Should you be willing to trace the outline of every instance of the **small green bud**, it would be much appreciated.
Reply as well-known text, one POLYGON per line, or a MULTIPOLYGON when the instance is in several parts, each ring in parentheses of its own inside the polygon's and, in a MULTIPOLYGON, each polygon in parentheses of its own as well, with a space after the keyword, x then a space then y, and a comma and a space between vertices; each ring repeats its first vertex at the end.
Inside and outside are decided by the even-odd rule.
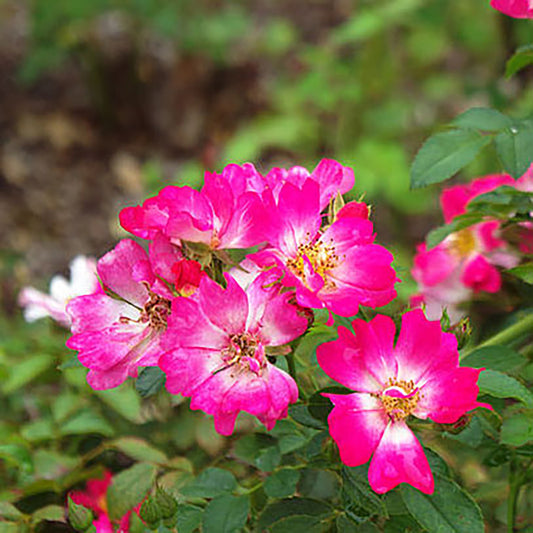
POLYGON ((88 530, 92 524, 94 519, 92 511, 81 505, 75 503, 69 495, 68 502, 68 520, 72 527, 77 531, 84 532, 88 530))
POLYGON ((161 515, 162 519, 169 519, 174 517, 177 512, 178 504, 175 498, 161 487, 157 486, 156 491, 156 501, 158 505, 161 515))
POLYGON ((153 497, 149 496, 143 503, 140 509, 139 514, 140 517, 146 524, 150 529, 155 529, 159 523, 161 516, 160 510, 158 505, 153 497))

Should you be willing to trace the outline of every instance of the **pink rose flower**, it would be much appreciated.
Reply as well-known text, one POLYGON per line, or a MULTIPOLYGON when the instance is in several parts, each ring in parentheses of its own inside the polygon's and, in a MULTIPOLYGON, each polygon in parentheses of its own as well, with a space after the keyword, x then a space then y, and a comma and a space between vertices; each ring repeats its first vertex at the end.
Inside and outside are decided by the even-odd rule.
POLYGON ((157 196, 147 199, 142 206, 128 207, 120 212, 120 221, 124 229, 139 237, 151 239, 158 233, 164 234, 174 243, 179 245, 183 241, 201 243, 212 249, 245 248, 258 244, 261 240, 261 234, 255 220, 255 214, 261 207, 259 194, 265 186, 261 177, 250 164, 240 166, 232 164, 225 167, 221 174, 206 172, 203 188, 199 191, 186 186, 182 187, 168 186, 161 190, 157 196))
MULTIPOLYGON (((501 289, 501 276, 497 266, 510 268, 518 264, 519 258, 508 249, 507 243, 499 237, 501 222, 494 220, 488 220, 451 234, 433 249, 427 250, 426 245, 422 244, 417 247, 412 274, 419 286, 420 293, 419 297, 426 304, 429 318, 438 319, 446 306, 453 321, 461 316, 458 306, 469 299, 472 293, 484 292, 495 293, 501 289)), ((502 185, 515 185, 515 181, 508 175, 494 175, 477 179, 467 185, 458 185, 444 190, 441 196, 441 206, 447 223, 465 212, 470 201, 481 194, 491 191, 502 185)))
POLYGON ((491 7, 509 16, 516 18, 533 18, 533 2, 530 0, 491 0, 491 7))
POLYGON ((68 347, 79 352, 78 356, 81 363, 90 369, 87 378, 89 384, 96 390, 113 388, 125 381, 128 376, 136 377, 138 366, 156 366, 161 352, 160 344, 161 334, 165 331, 171 307, 171 301, 174 296, 165 280, 172 286, 173 280, 172 267, 182 259, 181 252, 160 235, 151 244, 149 257, 140 245, 129 239, 121 241, 118 245, 99 260, 97 266, 98 273, 108 294, 96 294, 75 298, 69 303, 67 310, 72 320, 72 335, 67 342, 68 347))
POLYGON ((269 246, 249 257, 261 267, 266 268, 276 264, 283 272, 282 285, 295 288, 297 302, 304 307, 324 308, 343 316, 351 316, 356 314, 360 305, 375 307, 387 304, 396 296, 394 285, 397 280, 395 270, 390 266, 394 256, 384 248, 374 243, 373 225, 368 219, 368 210, 366 205, 355 202, 349 203, 338 212, 335 221, 325 229, 321 229, 322 221, 319 183, 308 178, 300 188, 287 181, 281 189, 277 199, 264 195, 265 207, 262 225, 269 246))
POLYGON ((336 161, 328 159, 322 159, 317 166, 311 173, 306 169, 300 166, 296 166, 289 169, 273 168, 263 179, 277 201, 279 194, 285 183, 291 183, 300 189, 309 178, 318 183, 320 192, 319 197, 319 202, 320 210, 323 210, 334 197, 338 194, 343 194, 349 191, 353 188, 355 180, 353 171, 350 167, 345 167, 336 161))
POLYGON ((298 390, 293 378, 269 362, 267 356, 269 348, 283 346, 305 332, 308 320, 299 314, 297 307, 291 304, 292 293, 279 291, 279 285, 272 285, 279 274, 271 272, 260 275, 244 291, 230 275, 226 273, 227 289, 223 288, 206 276, 201 279, 199 287, 192 298, 174 298, 166 332, 162 340, 166 351, 158 363, 167 376, 166 386, 170 393, 191 397, 191 407, 213 415, 216 430, 223 435, 232 434, 238 413, 243 410, 256 416, 270 430, 277 420, 286 416, 289 404, 297 400, 298 390))
MULTIPOLYGON (((92 479, 87 482, 85 491, 72 491, 69 495, 73 502, 93 511, 95 518, 92 525, 96 527, 96 533, 114 533, 115 530, 108 515, 107 502, 107 491, 112 482, 112 475, 109 471, 105 471, 103 479, 92 479)), ((116 533, 129 533, 130 516, 132 511, 128 511, 120 520, 119 527, 116 533)), ((133 511, 139 512, 140 504, 133 511)))
POLYGON ((429 495, 434 489, 433 477, 422 447, 406 423, 409 416, 432 420, 437 423, 454 423, 465 413, 480 406, 491 407, 477 402, 478 388, 476 384, 481 369, 459 367, 456 337, 452 334, 442 332, 439 322, 428 321, 420 309, 404 313, 398 340, 394 346, 395 328, 393 319, 379 314, 370 322, 359 320, 353 321, 354 335, 348 329, 339 327, 339 339, 319 346, 317 356, 319 364, 328 376, 356 392, 352 394, 324 394, 335 404, 328 420, 331 435, 338 445, 342 462, 349 466, 362 465, 370 459, 369 480, 372 489, 378 493, 385 493, 404 481, 429 495))
POLYGON ((70 281, 59 275, 54 276, 50 283, 50 294, 46 294, 32 287, 26 287, 21 290, 18 300, 20 306, 24 308, 24 317, 27 322, 33 322, 41 318, 49 316, 64 327, 70 327, 71 322, 66 310, 67 303, 74 297, 101 292, 101 288, 96 273, 96 259, 79 255, 72 260, 70 267, 71 276, 70 281))

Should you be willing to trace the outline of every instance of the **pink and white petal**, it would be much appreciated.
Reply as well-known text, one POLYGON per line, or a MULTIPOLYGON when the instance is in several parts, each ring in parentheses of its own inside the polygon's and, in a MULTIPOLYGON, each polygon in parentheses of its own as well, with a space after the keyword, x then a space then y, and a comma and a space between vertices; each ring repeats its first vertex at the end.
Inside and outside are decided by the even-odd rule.
POLYGON ((481 405, 477 401, 479 389, 477 385, 478 376, 483 369, 477 369, 465 367, 446 369, 433 373, 420 389, 420 398, 414 413, 418 418, 428 418, 438 423, 454 423, 468 411, 472 410, 481 405))
POLYGON ((264 206, 260 199, 259 195, 253 192, 247 192, 236 198, 235 207, 220 237, 220 248, 247 248, 258 244, 265 240, 263 228, 260 222, 263 216, 264 206))
MULTIPOLYGON (((123 383, 131 375, 128 367, 124 365, 118 365, 115 369, 115 367, 106 371, 90 370, 87 375, 87 383, 95 390, 105 390, 117 387, 123 383)), ((135 373, 133 377, 137 376, 135 373)))
POLYGON ((476 254, 469 259, 464 266, 461 276, 461 280, 466 286, 471 288, 475 292, 486 291, 484 292, 495 293, 501 289, 501 276, 498 270, 482 255, 476 254))
POLYGON ((355 337, 347 328, 339 327, 338 330, 339 336, 337 340, 324 343, 317 348, 317 359, 320 366, 325 373, 334 380, 349 388, 361 392, 376 393, 381 391, 383 383, 369 372, 366 366, 365 359, 359 338, 355 337))
POLYGON ((369 395, 356 393, 347 395, 323 394, 334 403, 334 407, 328 417, 328 422, 330 433, 338 446, 342 462, 349 466, 358 466, 367 462, 378 445, 387 426, 389 419, 382 407, 380 400, 369 395))
POLYGON ((209 277, 205 276, 201 280, 197 293, 198 301, 203 312, 208 319, 213 325, 229 334, 241 333, 244 331, 249 308, 246 294, 234 279, 226 272, 225 277, 228 286, 224 289, 209 277))
POLYGON ((441 283, 451 276, 459 264, 458 258, 450 252, 445 244, 440 244, 427 252, 425 243, 417 246, 417 252, 414 259, 414 265, 412 271, 412 275, 417 282, 427 287, 430 287, 441 283))
POLYGON ((24 317, 27 322, 31 322, 49 316, 64 326, 68 328, 71 322, 70 318, 65 309, 65 302, 57 300, 46 294, 31 287, 25 287, 19 294, 18 301, 19 305, 24 308, 24 317))
POLYGON ((327 275, 335 282, 350 286, 361 291, 364 300, 359 300, 362 304, 374 307, 386 304, 396 295, 394 285, 397 280, 396 273, 391 265, 393 258, 392 254, 382 246, 373 244, 356 246, 345 252, 344 258, 337 267, 328 270, 327 275))
POLYGON ((304 333, 308 325, 308 320, 298 312, 297 306, 290 301, 294 299, 294 293, 279 293, 279 286, 262 287, 278 277, 275 273, 268 272, 259 276, 251 285, 247 291, 249 306, 249 313, 245 329, 253 333, 258 332, 265 345, 279 346, 288 343, 304 333))
POLYGON ((320 238, 319 242, 324 243, 325 246, 334 246, 336 254, 340 256, 353 247, 359 245, 363 245, 372 244, 374 240, 373 227, 372 223, 368 220, 362 218, 350 217, 346 216, 335 221, 324 233, 320 238))
POLYGON ((135 359, 139 355, 135 350, 150 333, 150 329, 144 324, 115 324, 101 330, 88 331, 71 336, 66 342, 67 348, 79 351, 78 358, 83 366, 100 371, 106 371, 124 360, 135 359))
POLYGON ((280 250, 288 257, 294 257, 300 244, 304 244, 310 241, 317 233, 322 221, 319 204, 319 191, 318 184, 311 179, 307 179, 301 189, 290 183, 285 183, 280 192, 277 209, 268 209, 269 217, 265 229, 265 238, 271 245, 280 250))
POLYGON ((354 330, 356 341, 362 354, 367 369, 378 383, 385 385, 390 378, 395 378, 398 371, 398 364, 393 352, 393 346, 396 328, 394 322, 390 317, 383 315, 376 315, 376 317, 369 322, 359 319, 353 321, 352 326, 354 330))
POLYGON ((149 257, 152 268, 155 275, 171 283, 173 282, 174 274, 172 270, 173 266, 178 262, 184 258, 180 248, 171 242, 167 237, 162 234, 158 234, 154 238, 149 247, 149 257))
POLYGON ((171 350, 177 347, 189 347, 210 348, 219 350, 227 346, 229 337, 226 332, 216 326, 206 317, 197 301, 191 298, 183 297, 177 297, 172 302, 171 314, 168 318, 168 323, 167 328, 161 342, 164 350, 171 350))
POLYGON ((355 182, 353 170, 351 168, 343 166, 335 160, 327 159, 322 159, 312 173, 311 178, 318 182, 320 186, 320 205, 321 209, 327 206, 330 200, 338 194, 344 194, 353 188, 355 182))
POLYGON ((71 329, 72 333, 76 334, 87 331, 97 331, 106 328, 119 321, 121 317, 127 318, 133 320, 137 320, 140 315, 140 311, 134 306, 122 301, 114 299, 104 294, 92 294, 73 298, 68 304, 66 310, 72 322, 71 329))
POLYGON ((499 234, 501 223, 496 220, 481 223, 476 225, 472 228, 481 243, 483 252, 487 252, 492 251, 505 246, 505 241, 499 237, 499 234))
POLYGON ((402 317, 402 325, 394 352, 398 365, 398 380, 412 381, 419 386, 427 373, 440 368, 452 368, 458 365, 457 339, 452 333, 444 333, 438 320, 432 321, 428 320, 421 309, 416 309, 405 313, 402 317))
POLYGON ((155 279, 147 254, 141 246, 132 240, 124 239, 117 244, 114 249, 107 253, 98 261, 97 266, 98 273, 104 285, 127 301, 142 307, 148 298, 148 293, 143 281, 151 286, 155 279))
POLYGON ((220 351, 206 348, 177 348, 163 353, 159 360, 159 366, 167 376, 166 383, 166 387, 169 392, 173 394, 181 394, 185 396, 190 396, 196 388, 211 377, 213 373, 225 366, 220 351))
POLYGON ((379 443, 371 461, 368 474, 371 488, 377 493, 382 494, 392 489, 401 483, 407 483, 426 494, 432 494, 434 490, 434 481, 428 462, 421 445, 412 432, 403 421, 389 423, 379 443))

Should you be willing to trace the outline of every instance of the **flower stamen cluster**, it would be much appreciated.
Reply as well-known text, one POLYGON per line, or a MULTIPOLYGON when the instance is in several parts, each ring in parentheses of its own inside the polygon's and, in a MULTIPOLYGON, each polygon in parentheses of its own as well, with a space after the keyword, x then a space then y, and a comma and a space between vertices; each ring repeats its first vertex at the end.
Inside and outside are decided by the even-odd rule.
POLYGON ((395 378, 389 378, 387 388, 384 389, 379 397, 385 410, 393 422, 404 419, 413 414, 417 406, 420 395, 419 389, 415 385, 413 381, 398 380, 395 378))
POLYGON ((168 317, 171 311, 171 302, 170 300, 159 295, 149 289, 149 299, 144 306, 143 310, 140 317, 140 321, 144 323, 148 323, 150 327, 156 330, 164 330, 167 326, 168 317))
MULTIPOLYGON (((310 242, 299 245, 296 257, 287 259, 286 266, 296 275, 305 280, 307 263, 311 263, 310 264, 315 273, 323 277, 329 270, 333 269, 338 265, 341 258, 336 252, 333 239, 330 239, 330 244, 326 244, 322 241, 310 242)), ((326 285, 335 286, 335 284, 331 279, 327 278, 325 280, 326 285)))
POLYGON ((249 370, 260 376, 262 370, 266 365, 265 359, 261 356, 259 348, 260 344, 259 340, 247 332, 230 335, 230 344, 221 352, 223 360, 226 364, 225 368, 231 367, 238 365, 239 370, 249 370))

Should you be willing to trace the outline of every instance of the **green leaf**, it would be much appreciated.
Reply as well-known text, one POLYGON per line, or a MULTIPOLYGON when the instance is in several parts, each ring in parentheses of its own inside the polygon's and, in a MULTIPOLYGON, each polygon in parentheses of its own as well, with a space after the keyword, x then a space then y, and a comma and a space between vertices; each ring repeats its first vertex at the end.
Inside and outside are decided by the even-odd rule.
POLYGON ((293 495, 296 489, 296 486, 300 477, 300 470, 286 468, 285 469, 281 469, 271 474, 264 482, 264 490, 267 495, 273 498, 284 498, 293 495))
POLYGON ((158 367, 145 367, 140 373, 135 383, 135 388, 141 397, 148 397, 153 395, 160 391, 165 383, 166 377, 162 370, 158 367))
POLYGON ((231 492, 237 488, 237 482, 235 477, 230 471, 214 467, 210 467, 203 470, 192 483, 183 488, 181 492, 186 496, 190 497, 213 498, 231 492))
POLYGON ((178 505, 177 526, 179 533, 192 533, 197 530, 202 521, 202 517, 204 510, 201 508, 191 505, 181 504, 183 505, 178 505))
POLYGON ((351 519, 348 515, 343 513, 338 515, 336 521, 337 533, 352 533, 356 531, 359 533, 379 533, 380 530, 370 521, 366 521, 360 524, 351 519))
POLYGON ((368 466, 351 467, 343 466, 341 472, 343 484, 343 496, 346 506, 346 510, 349 510, 359 517, 367 518, 374 515, 387 516, 387 511, 383 499, 370 488, 368 481, 368 466))
POLYGON ((325 533, 326 531, 330 531, 328 523, 324 523, 326 518, 319 516, 290 516, 280 520, 272 525, 269 529, 269 533, 285 533, 289 532, 294 533, 325 533))
POLYGON ((512 125, 513 123, 512 119, 494 109, 488 108, 472 108, 457 116, 452 122, 452 124, 460 128, 466 128, 475 129, 481 131, 488 131, 493 132, 501 130, 512 125))
POLYGON ((119 519, 141 502, 151 488, 153 483, 155 473, 155 469, 153 465, 145 463, 138 463, 114 476, 113 480, 107 492, 107 501, 110 517, 115 520, 119 519))
POLYGON ((260 433, 250 435, 246 435, 237 441, 234 448, 234 456, 264 471, 272 471, 278 466, 281 460, 281 455, 277 440, 271 436, 260 433))
POLYGON ((477 368, 483 368, 503 371, 512 369, 525 363, 526 361, 525 357, 508 346, 501 346, 487 346, 476 349, 465 357, 461 362, 461 366, 477 368))
POLYGON ((212 500, 206 507, 203 518, 203 527, 202 531, 205 533, 234 533, 242 530, 246 523, 250 506, 249 496, 240 496, 224 495, 212 500))
POLYGON ((478 506, 471 496, 454 482, 437 474, 435 478, 435 492, 431 495, 425 494, 406 484, 401 484, 401 492, 404 502, 412 515, 427 531, 443 533, 484 533, 485 529, 481 512, 478 506))
POLYGON ((298 486, 298 491, 301 496, 322 500, 331 500, 336 499, 339 495, 341 484, 339 476, 334 471, 315 468, 307 468, 302 470, 301 479, 298 486))
POLYGON ((419 188, 448 179, 474 159, 483 147, 490 143, 492 136, 484 136, 473 130, 453 130, 435 134, 427 139, 416 155, 411 168, 411 188, 419 188))
POLYGON ((533 408, 533 394, 522 384, 514 378, 500 372, 493 370, 486 370, 480 373, 478 380, 478 384, 480 391, 498 398, 514 398, 522 402, 529 408, 533 408))
POLYGON ((22 519, 23 515, 15 506, 10 503, 6 502, 0 502, 0 517, 4 519, 15 521, 22 519))
POLYGON ((504 130, 495 137, 495 147, 499 158, 505 170, 515 178, 522 176, 528 169, 533 159, 533 152, 531 148, 533 145, 533 121, 528 120, 522 121, 515 121, 514 125, 504 130))
POLYGON ((134 459, 138 461, 141 461, 157 463, 166 463, 168 459, 166 455, 161 451, 155 448, 147 442, 142 439, 135 437, 123 437, 113 441, 109 444, 110 446, 118 449, 134 459))
POLYGON ((505 76, 509 77, 513 76, 516 72, 533 63, 533 44, 528 44, 518 48, 513 56, 507 61, 506 65, 505 76))
POLYGON ((16 466, 26 473, 32 473, 34 468, 32 457, 27 448, 21 445, 15 444, 0 444, 0 458, 4 460, 8 463, 16 466))
POLYGON ((519 447, 533 440, 533 414, 532 410, 527 412, 518 412, 509 417, 504 419, 501 429, 501 443, 519 447))
POLYGON ((105 402, 110 407, 122 416, 128 420, 135 423, 139 423, 141 419, 141 402, 139 397, 133 388, 130 382, 126 382, 118 387, 111 389, 99 391, 95 391, 95 394, 105 402))
POLYGON ((263 511, 257 523, 257 531, 269 530, 272 525, 281 520, 289 516, 299 516, 324 517, 329 516, 332 512, 332 508, 324 502, 305 498, 291 498, 278 501, 266 507, 263 511))
POLYGON ((511 274, 525 282, 529 284, 533 284, 533 262, 528 262, 507 270, 507 272, 511 274))
POLYGON ((292 419, 304 426, 309 427, 316 429, 323 429, 328 426, 323 422, 317 419, 310 414, 309 410, 307 405, 301 404, 297 404, 289 407, 289 414, 292 419))
POLYGON ((49 505, 42 508, 33 513, 31 519, 34 524, 36 524, 41 521, 45 520, 63 522, 65 521, 65 509, 63 506, 53 505, 49 505))
POLYGON ((89 409, 84 409, 65 422, 60 429, 60 434, 63 436, 81 434, 79 435, 94 433, 106 436, 111 436, 115 433, 113 427, 99 414, 89 409))
POLYGON ((10 367, 8 376, 2 385, 2 390, 4 394, 8 395, 19 389, 33 380, 53 365, 54 359, 51 355, 40 354, 24 360, 10 367))
POLYGON ((54 427, 50 418, 44 418, 35 420, 27 424, 22 428, 21 433, 23 437, 27 440, 31 442, 37 442, 43 440, 48 440, 54 438, 54 427))

